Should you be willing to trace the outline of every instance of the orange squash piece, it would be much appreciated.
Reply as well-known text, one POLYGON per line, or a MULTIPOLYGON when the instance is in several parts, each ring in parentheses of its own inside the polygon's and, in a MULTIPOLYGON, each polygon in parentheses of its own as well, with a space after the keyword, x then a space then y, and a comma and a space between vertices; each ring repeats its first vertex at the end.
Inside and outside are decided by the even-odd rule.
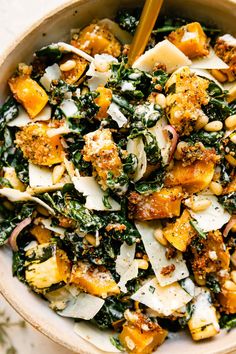
POLYGON ((21 131, 17 132, 15 141, 18 146, 22 151, 25 158, 31 162, 37 165, 51 166, 51 165, 63 162, 64 156, 64 150, 60 139, 60 135, 50 137, 46 134, 49 128, 47 124, 44 123, 40 124, 33 124, 25 126, 21 131))
POLYGON ((104 118, 107 118, 108 114, 107 111, 111 103, 112 96, 112 92, 110 89, 103 87, 98 87, 96 91, 99 93, 99 96, 94 99, 95 103, 100 107, 99 110, 96 115, 96 118, 100 120, 104 118))
POLYGON ((196 231, 193 228, 190 223, 191 217, 187 209, 185 209, 180 217, 173 223, 168 223, 166 227, 163 230, 164 237, 168 240, 170 244, 180 251, 185 252, 187 247, 190 243, 192 238, 196 235, 196 231))
POLYGON ((156 323, 151 322, 147 317, 140 313, 130 313, 133 319, 129 320, 123 325, 123 329, 119 336, 119 340, 128 353, 137 354, 147 354, 151 353, 159 346, 163 343, 168 333, 168 332, 161 327, 156 323))
POLYGON ((218 298, 223 311, 227 313, 228 314, 232 314, 236 313, 236 285, 234 282, 226 280, 226 281, 221 287, 221 293, 219 294, 219 298, 218 298))
POLYGON ((105 298, 110 295, 116 295, 120 293, 120 290, 114 279, 113 279, 111 274, 105 267, 101 266, 95 267, 85 262, 79 261, 72 269, 70 283, 75 284, 84 291, 96 296, 99 296, 105 298))
POLYGON ((132 192, 129 196, 129 218, 139 220, 148 220, 166 218, 171 218, 180 215, 180 211, 181 201, 183 197, 182 191, 182 187, 176 187, 172 188, 164 188, 159 191, 153 193, 149 195, 142 195, 136 192, 132 192))
POLYGON ((88 63, 84 58, 80 57, 77 55, 67 55, 60 63, 60 64, 64 64, 65 62, 69 60, 73 60, 75 63, 75 67, 70 70, 66 71, 61 71, 61 77, 65 82, 69 84, 73 84, 77 82, 85 72, 85 71, 87 67, 88 63))
POLYGON ((36 81, 32 79, 27 75, 20 75, 22 76, 17 76, 10 78, 8 82, 11 90, 16 100, 23 105, 26 110, 31 118, 35 118, 40 112, 44 108, 48 101, 48 96, 45 91, 36 81))
POLYGON ((35 237, 39 244, 49 243, 51 240, 52 236, 52 232, 48 229, 47 229, 41 225, 35 225, 30 231, 31 234, 35 237))
POLYGON ((197 57, 205 56, 209 54, 208 45, 208 39, 201 26, 199 22, 193 22, 181 27, 175 31, 170 33, 169 37, 167 38, 187 56, 191 59, 197 57))

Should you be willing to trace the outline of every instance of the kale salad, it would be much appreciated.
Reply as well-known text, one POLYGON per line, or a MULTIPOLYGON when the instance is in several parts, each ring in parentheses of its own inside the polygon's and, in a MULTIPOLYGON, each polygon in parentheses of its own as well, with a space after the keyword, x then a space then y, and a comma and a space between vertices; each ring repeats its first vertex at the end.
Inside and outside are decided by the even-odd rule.
POLYGON ((71 30, 71 41, 49 44, 35 52, 31 63, 20 63, 8 81, 10 94, 0 109, 0 246, 13 248, 13 275, 41 297, 58 316, 63 316, 75 321, 75 332, 100 349, 111 352, 125 351, 135 354, 149 354, 164 342, 171 332, 186 330, 197 341, 216 336, 222 327, 229 330, 236 325, 236 38, 216 28, 208 28, 205 24, 184 19, 161 18, 156 24, 144 53, 129 67, 128 60, 130 45, 139 21, 139 11, 120 10, 114 19, 95 20, 84 28, 71 30))

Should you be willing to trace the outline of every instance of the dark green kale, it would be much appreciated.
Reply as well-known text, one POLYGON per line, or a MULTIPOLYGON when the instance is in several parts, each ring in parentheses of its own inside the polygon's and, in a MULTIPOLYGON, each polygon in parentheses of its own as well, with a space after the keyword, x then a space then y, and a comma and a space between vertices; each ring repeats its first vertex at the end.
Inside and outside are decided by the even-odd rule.
POLYGON ((167 74, 164 70, 158 69, 154 71, 152 80, 152 84, 153 90, 158 89, 158 91, 160 91, 164 89, 166 83, 169 78, 169 74, 167 74))
POLYGON ((0 148, 0 168, 5 167, 14 167, 18 177, 23 183, 28 183, 29 179, 28 165, 28 161, 23 157, 23 154, 21 150, 14 145, 14 132, 12 129, 11 131, 7 128, 5 128, 1 135, 0 140, 1 141, 0 148))
POLYGON ((79 111, 78 118, 82 119, 83 118, 89 120, 87 119, 91 119, 95 116, 99 109, 99 107, 94 101, 95 98, 98 97, 99 93, 97 92, 89 92, 80 96, 76 99, 79 111))
POLYGON ((219 323, 221 328, 223 328, 229 331, 234 328, 236 327, 236 314, 232 314, 228 315, 227 314, 223 314, 220 319, 219 323))
POLYGON ((58 105, 65 99, 70 95, 76 91, 77 87, 78 86, 68 84, 62 80, 59 80, 59 81, 51 83, 51 88, 49 94, 49 103, 52 105, 58 105))
POLYGON ((18 106, 14 98, 13 97, 9 97, 0 109, 0 133, 4 129, 7 123, 8 123, 17 117, 19 112, 18 106))
POLYGON ((187 327, 188 322, 190 319, 194 310, 194 306, 191 302, 186 305, 186 313, 184 317, 180 317, 178 320, 178 321, 180 325, 182 329, 183 327, 183 329, 187 327))
POLYGON ((235 213, 236 211, 236 192, 234 192, 227 195, 225 195, 218 197, 219 201, 224 207, 225 209, 231 213, 235 213))
POLYGON ((191 132, 191 136, 187 137, 186 137, 185 141, 189 142, 190 144, 193 143, 202 142, 205 147, 214 147, 218 153, 219 152, 220 152, 221 141, 224 135, 224 132, 208 132, 201 130, 200 131, 192 133, 191 132))
POLYGON ((111 336, 110 339, 110 341, 114 347, 115 347, 120 351, 124 352, 125 350, 125 349, 121 344, 118 338, 114 336, 111 336))
POLYGON ((113 296, 105 299, 105 303, 101 309, 97 314, 92 321, 92 322, 97 324, 101 329, 105 329, 109 328, 113 329, 113 324, 115 324, 115 322, 120 321, 125 318, 124 317, 124 311, 127 309, 132 309, 133 305, 133 301, 129 299, 128 298, 127 296, 113 297, 113 296))
POLYGON ((129 183, 129 179, 127 174, 123 172, 117 177, 114 177, 112 173, 113 172, 108 172, 107 183, 108 188, 116 195, 121 196, 123 196, 127 191, 129 183))
POLYGON ((236 100, 235 100, 229 104, 230 110, 231 110, 231 114, 229 115, 233 115, 236 114, 236 100))
POLYGON ((22 205, 21 204, 17 204, 14 210, 15 211, 10 211, 1 206, 0 213, 0 231, 1 229, 0 238, 0 246, 4 245, 6 243, 12 232, 19 223, 26 218, 31 216, 35 208, 36 207, 32 205, 27 203, 22 205))
POLYGON ((132 116, 134 113, 134 109, 133 105, 130 104, 124 97, 114 94, 113 95, 111 100, 119 106, 120 106, 121 110, 125 115, 132 116))
POLYGON ((136 156, 136 155, 131 153, 130 155, 129 153, 125 159, 122 159, 123 167, 124 172, 129 175, 134 173, 135 170, 137 166, 138 160, 136 156))
POLYGON ((92 175, 92 166, 90 162, 88 162, 84 161, 83 156, 81 151, 83 149, 85 142, 81 135, 75 134, 70 134, 66 136, 66 142, 68 146, 67 151, 69 160, 72 161, 76 169, 78 169, 81 173, 89 176, 92 175))
POLYGON ((136 127, 132 129, 130 134, 128 138, 133 139, 137 137, 142 136, 144 145, 144 149, 146 153, 147 157, 147 162, 153 165, 156 165, 162 161, 162 158, 160 149, 156 138, 151 132, 146 129, 145 130, 141 130, 137 127, 136 127))
POLYGON ((119 10, 116 16, 115 20, 119 25, 121 28, 132 34, 134 34, 135 31, 139 22, 140 11, 134 11, 122 9, 123 10, 119 10))
POLYGON ((13 255, 12 272, 13 276, 16 276, 21 282, 25 282, 25 266, 24 268, 25 260, 24 251, 17 251, 19 252, 14 252, 13 255))
POLYGON ((206 280, 206 285, 212 292, 217 294, 220 293, 221 289, 220 284, 217 278, 212 274, 208 274, 206 280))
POLYGON ((57 44, 51 44, 47 46, 45 46, 40 49, 35 53, 37 57, 42 59, 49 65, 59 61, 62 57, 63 53, 62 52, 57 44))
POLYGON ((163 187, 164 183, 164 178, 165 174, 163 170, 159 169, 157 170, 151 174, 147 180, 139 182, 136 183, 134 188, 135 188, 136 191, 141 194, 149 194, 159 190, 163 187))
POLYGON ((223 91, 216 83, 212 82, 210 82, 207 91, 210 97, 209 103, 206 105, 202 106, 202 108, 203 112, 207 115, 210 121, 219 120, 223 121, 230 115, 231 111, 230 107, 225 99, 227 92, 228 91, 223 91))
POLYGON ((140 130, 142 129, 149 128, 153 127, 162 116, 163 114, 163 110, 159 105, 150 103, 144 103, 146 104, 136 106, 134 114, 132 121, 131 128, 136 128, 140 130))
POLYGON ((0 178, 0 185, 1 187, 5 187, 12 188, 12 186, 8 179, 1 177, 0 178))

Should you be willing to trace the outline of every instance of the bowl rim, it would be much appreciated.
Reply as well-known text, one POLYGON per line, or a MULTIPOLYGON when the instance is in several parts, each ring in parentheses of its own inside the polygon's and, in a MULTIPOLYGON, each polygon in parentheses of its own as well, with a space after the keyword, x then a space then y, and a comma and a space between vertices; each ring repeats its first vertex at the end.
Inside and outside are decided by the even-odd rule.
MULTIPOLYGON (((75 7, 73 6, 89 2, 91 0, 65 0, 64 4, 57 5, 37 20, 32 23, 26 27, 26 29, 22 31, 10 41, 10 43, 4 50, 0 56, 0 69, 7 59, 15 50, 18 45, 29 35, 34 31, 38 29, 42 23, 53 18, 57 14, 66 9, 75 7)), ((63 341, 62 338, 53 331, 48 330, 39 324, 25 311, 23 306, 20 306, 18 302, 14 300, 14 296, 11 296, 5 288, 0 286, 0 293, 4 298, 23 319, 28 323, 35 329, 44 335, 53 342, 62 346, 66 349, 70 349, 73 353, 90 354, 92 352, 80 348, 78 353, 78 348, 68 342, 63 341)), ((225 354, 227 353, 232 354, 236 353, 236 351, 232 353, 232 350, 236 350, 236 339, 235 343, 231 345, 224 349, 219 350, 214 352, 214 354, 225 354)), ((229 4, 236 5, 236 0, 226 0, 229 4)))

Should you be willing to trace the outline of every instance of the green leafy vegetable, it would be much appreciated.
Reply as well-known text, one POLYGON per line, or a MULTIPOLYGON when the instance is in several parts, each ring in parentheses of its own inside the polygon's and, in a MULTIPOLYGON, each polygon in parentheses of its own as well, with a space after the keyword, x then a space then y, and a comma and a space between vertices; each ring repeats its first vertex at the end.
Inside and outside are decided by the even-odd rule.
POLYGON ((61 59, 63 54, 58 45, 56 44, 52 44, 43 47, 35 53, 38 58, 42 58, 43 59, 47 62, 48 65, 57 62, 61 59))
POLYGON ((206 285, 212 292, 217 294, 220 293, 221 289, 220 284, 218 280, 214 275, 210 274, 208 274, 206 280, 206 285))
POLYGON ((119 10, 116 16, 116 21, 120 26, 123 29, 131 33, 133 35, 137 27, 138 23, 139 14, 134 12, 133 11, 132 15, 130 10, 121 9, 123 10, 119 10))
POLYGON ((158 169, 158 170, 151 174, 148 180, 143 181, 135 183, 135 189, 138 193, 143 194, 149 194, 159 190, 163 187, 164 183, 164 178, 165 174, 163 170, 158 169))
POLYGON ((224 195, 219 197, 219 202, 223 205, 225 209, 231 213, 235 213, 236 211, 236 192, 234 192, 227 195, 224 195))
POLYGON ((118 338, 113 336, 111 336, 110 339, 111 343, 119 350, 121 351, 125 351, 124 347, 122 346, 118 338))
POLYGON ((207 234, 199 227, 198 223, 194 220, 190 220, 190 225, 193 227, 200 237, 200 238, 205 239, 207 238, 207 234))
POLYGON ((17 117, 19 112, 17 103, 13 97, 9 97, 7 100, 0 109, 0 132, 4 129, 7 123, 8 123, 17 117))
POLYGON ((236 316, 235 314, 231 314, 229 315, 225 314, 221 316, 219 323, 220 323, 220 327, 223 328, 227 329, 229 331, 234 328, 236 327, 236 316))

